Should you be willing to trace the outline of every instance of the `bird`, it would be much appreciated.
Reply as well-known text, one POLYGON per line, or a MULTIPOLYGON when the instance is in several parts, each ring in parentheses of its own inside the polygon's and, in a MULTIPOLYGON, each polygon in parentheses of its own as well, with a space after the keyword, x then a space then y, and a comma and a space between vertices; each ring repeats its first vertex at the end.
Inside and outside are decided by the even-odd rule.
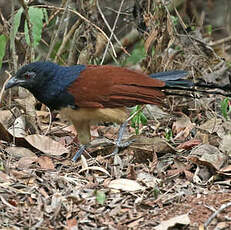
MULTIPOLYGON (((165 96, 171 93, 170 89, 188 90, 192 90, 195 85, 192 81, 183 78, 187 75, 187 71, 181 70, 176 70, 151 74, 150 75, 123 67, 108 65, 84 65, 80 64, 71 66, 62 66, 52 62, 44 61, 37 61, 23 66, 10 78, 5 87, 7 89, 17 86, 23 87, 29 90, 37 100, 44 104, 52 110, 57 110, 69 120, 72 122, 77 132, 79 141, 82 146, 73 159, 75 161, 85 148, 90 143, 91 139, 90 128, 91 124, 96 124, 100 122, 111 122, 119 124, 124 124, 128 117, 127 107, 143 104, 152 104, 159 105, 163 104, 165 96)), ((118 146, 123 144, 117 142, 118 146)), ((120 136, 117 140, 122 140, 120 136)))

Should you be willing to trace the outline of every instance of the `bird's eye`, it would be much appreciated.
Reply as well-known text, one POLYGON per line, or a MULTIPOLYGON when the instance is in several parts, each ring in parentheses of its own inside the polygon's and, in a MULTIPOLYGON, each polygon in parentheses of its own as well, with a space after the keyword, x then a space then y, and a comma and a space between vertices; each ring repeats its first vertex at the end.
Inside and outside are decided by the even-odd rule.
POLYGON ((24 78, 26 79, 30 79, 30 75, 28 74, 24 74, 24 78))
POLYGON ((26 79, 30 79, 34 77, 35 75, 35 73, 33 72, 27 72, 23 74, 23 77, 26 79))

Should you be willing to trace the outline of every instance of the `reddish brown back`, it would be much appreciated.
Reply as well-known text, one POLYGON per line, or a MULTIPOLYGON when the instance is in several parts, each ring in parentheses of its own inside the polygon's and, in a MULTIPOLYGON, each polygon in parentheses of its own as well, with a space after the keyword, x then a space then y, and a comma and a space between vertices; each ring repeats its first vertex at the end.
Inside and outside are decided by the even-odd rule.
POLYGON ((151 78, 147 75, 135 71, 120 67, 112 66, 98 66, 90 65, 85 69, 71 86, 68 90, 75 98, 75 103, 80 107, 105 108, 110 108, 126 106, 133 106, 139 104, 160 104, 162 99, 166 95, 157 88, 165 87, 165 82, 160 80, 151 78))

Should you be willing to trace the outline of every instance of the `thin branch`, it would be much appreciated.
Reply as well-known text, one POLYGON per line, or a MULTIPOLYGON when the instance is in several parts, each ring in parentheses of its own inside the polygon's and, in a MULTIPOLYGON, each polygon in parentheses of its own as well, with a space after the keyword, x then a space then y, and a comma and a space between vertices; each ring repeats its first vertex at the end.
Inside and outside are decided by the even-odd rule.
MULTIPOLYGON (((116 41, 120 47, 124 52, 125 53, 130 56, 131 55, 127 52, 126 48, 123 47, 123 45, 117 37, 111 28, 102 11, 99 5, 98 1, 95 3, 97 3, 97 7, 100 14, 102 18, 105 23, 105 24, 109 30, 113 35, 116 41)), ((117 15, 119 14, 120 16, 122 13, 118 11, 114 11, 118 14, 117 15)))
MULTIPOLYGON (((128 47, 132 45, 137 41, 139 40, 139 31, 138 33, 137 29, 133 29, 121 39, 121 43, 124 47, 128 47)), ((123 51, 124 50, 122 50, 120 45, 116 44, 114 47, 115 51, 116 51, 117 55, 123 51)), ((107 63, 113 58, 111 54, 109 53, 108 52, 105 58, 104 63, 107 63)))
MULTIPOLYGON (((70 8, 68 8, 69 11, 75 14, 85 21, 86 22, 93 26, 94 27, 99 31, 100 31, 105 38, 109 41, 109 39, 105 32, 99 27, 83 16, 78 12, 70 8)), ((44 6, 45 5, 36 5, 36 7, 38 7, 50 9, 57 9, 63 11, 66 9, 58 7, 48 5, 44 6)), ((116 55, 116 53, 113 46, 112 42, 110 40, 110 45, 112 49, 114 55, 116 55)))
POLYGON ((44 136, 45 136, 50 132, 52 124, 52 114, 50 109, 49 108, 48 106, 47 108, 49 112, 49 124, 47 129, 45 133, 44 132, 44 136))
POLYGON ((32 25, 30 19, 28 7, 25 3, 24 0, 19 0, 20 3, 24 10, 26 18, 28 29, 29 38, 30 42, 30 61, 33 61, 35 57, 34 44, 34 40, 32 30, 32 25))
POLYGON ((81 31, 82 27, 82 25, 80 25, 78 29, 75 30, 73 37, 71 41, 69 52, 68 59, 67 64, 68 62, 68 65, 74 64, 75 62, 76 49, 75 45, 78 39, 77 37, 81 31))
POLYGON ((215 212, 211 215, 204 225, 205 228, 209 227, 208 226, 214 218, 218 215, 225 209, 231 206, 231 202, 227 202, 229 203, 224 204, 215 212))
MULTIPOLYGON (((17 68, 17 57, 15 45, 15 37, 13 36, 14 32, 14 26, 15 28, 14 20, 14 16, 13 16, 12 20, 12 24, 10 32, 10 41, 11 39, 10 43, 11 43, 10 45, 12 53, 13 65, 14 72, 16 72, 17 68), (13 39, 14 37, 14 41, 13 39)), ((14 15, 15 11, 14 13, 15 9, 15 6, 14 1, 12 1, 11 6, 11 14, 14 15)))
POLYGON ((53 40, 51 44, 47 55, 46 60, 49 60, 50 57, 56 43, 58 39, 58 36, 62 28, 65 17, 66 12, 67 12, 69 0, 64 0, 65 4, 65 8, 62 16, 60 20, 60 22, 57 30, 54 36, 53 40))
MULTIPOLYGON (((120 11, 121 12, 124 1, 125 0, 122 0, 117 14, 113 27, 111 31, 111 36, 110 34, 109 40, 105 49, 102 59, 100 64, 102 65, 105 59, 109 46, 111 40, 114 34, 114 31, 116 27, 116 25, 118 21, 120 15, 120 11)), ((98 6, 99 6, 98 1, 98 0, 97 1, 98 6)), ((116 55, 115 56, 116 58, 116 55)))
POLYGON ((60 57, 63 52, 67 42, 69 41, 73 34, 80 24, 80 20, 76 21, 74 25, 73 25, 65 37, 64 35, 64 38, 63 38, 61 46, 60 46, 55 58, 55 62, 56 62, 58 57, 60 57))
POLYGON ((228 37, 217 40, 217 41, 212 42, 211 41, 209 45, 212 46, 214 46, 222 44, 231 40, 231 36, 228 36, 228 37))

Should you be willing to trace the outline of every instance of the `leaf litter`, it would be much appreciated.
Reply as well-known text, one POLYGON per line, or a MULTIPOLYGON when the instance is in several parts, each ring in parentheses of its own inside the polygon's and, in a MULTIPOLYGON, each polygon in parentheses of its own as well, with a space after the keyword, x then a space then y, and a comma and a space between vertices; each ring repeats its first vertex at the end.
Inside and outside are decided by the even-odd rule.
MULTIPOLYGON (((114 147, 112 143, 116 138, 118 126, 108 126, 103 124, 91 130, 95 146, 85 152, 80 161, 73 163, 70 159, 78 147, 78 141, 74 136, 75 132, 72 126, 57 115, 57 119, 49 129, 50 120, 48 111, 36 111, 30 102, 27 106, 27 100, 18 101, 16 105, 23 112, 14 117, 11 110, 0 110, 0 202, 1 208, 0 223, 10 229, 141 229, 168 229, 178 226, 196 229, 204 224, 212 213, 222 205, 231 199, 231 185, 230 134, 231 128, 229 121, 225 121, 218 109, 211 112, 211 108, 219 108, 219 104, 216 99, 221 96, 203 96, 199 99, 190 99, 182 97, 171 97, 165 102, 166 108, 157 111, 162 115, 156 116, 157 108, 148 106, 149 121, 147 125, 141 128, 141 134, 136 137, 136 141, 117 155, 108 157, 113 151, 114 147), (39 122, 30 126, 31 121, 23 118, 24 114, 38 118, 39 122), (173 133, 167 138, 166 127, 173 133), (102 136, 106 136, 109 140, 105 140, 102 136), (178 111, 176 117, 173 111, 178 111), (44 130, 50 130, 46 134, 44 130)), ((151 57, 147 57, 144 61, 148 70, 157 72, 167 69, 193 69, 196 78, 201 72, 206 73, 211 70, 219 74, 228 70, 221 60, 201 41, 194 34, 190 40, 187 36, 179 38, 175 36, 171 28, 171 20, 165 13, 160 15, 149 15, 145 20, 167 20, 167 28, 150 23, 150 33, 146 35, 145 49, 149 54, 152 50, 152 46, 156 46, 156 53, 151 57), (176 41, 183 52, 176 52, 170 53, 168 48, 176 41), (220 73, 216 66, 220 61, 220 73)), ((224 222, 230 224, 231 214, 231 208, 227 207, 211 225, 212 229, 224 222)), ((134 130, 129 126, 128 133, 132 135, 134 130)), ((213 82, 212 76, 206 74, 207 78, 213 82)))

